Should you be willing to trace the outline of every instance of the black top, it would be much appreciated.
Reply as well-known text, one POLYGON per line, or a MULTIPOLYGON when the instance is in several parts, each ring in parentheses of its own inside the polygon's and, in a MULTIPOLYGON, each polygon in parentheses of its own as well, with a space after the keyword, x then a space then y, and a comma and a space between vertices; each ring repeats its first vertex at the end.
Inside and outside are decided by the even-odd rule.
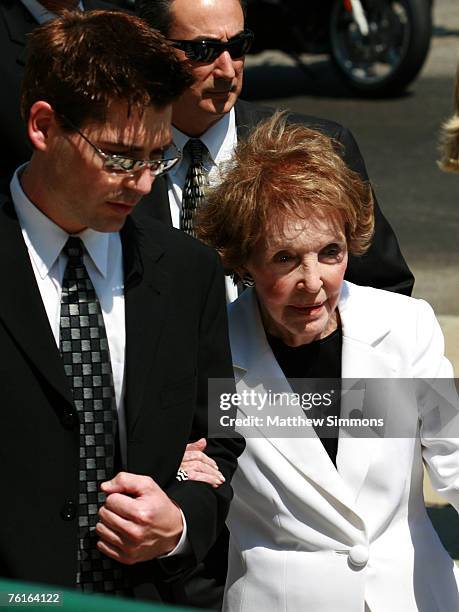
MULTIPOLYGON (((341 369, 342 330, 339 328, 326 337, 307 344, 294 347, 287 346, 277 337, 267 334, 267 339, 275 357, 284 374, 287 378, 294 392, 299 394, 312 393, 324 393, 334 389, 330 406, 312 407, 304 412, 308 418, 340 417, 340 389, 341 369)), ((338 443, 338 427, 324 425, 323 427, 315 426, 315 430, 335 467, 338 443)))

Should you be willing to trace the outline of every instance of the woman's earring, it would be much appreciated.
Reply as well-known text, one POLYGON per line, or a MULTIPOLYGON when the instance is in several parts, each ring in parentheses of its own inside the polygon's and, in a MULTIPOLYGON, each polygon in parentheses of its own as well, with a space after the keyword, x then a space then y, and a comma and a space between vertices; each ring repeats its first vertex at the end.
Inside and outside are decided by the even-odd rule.
POLYGON ((245 288, 246 287, 253 287, 255 286, 255 282, 253 278, 250 273, 245 273, 243 277, 242 276, 241 281, 245 288))

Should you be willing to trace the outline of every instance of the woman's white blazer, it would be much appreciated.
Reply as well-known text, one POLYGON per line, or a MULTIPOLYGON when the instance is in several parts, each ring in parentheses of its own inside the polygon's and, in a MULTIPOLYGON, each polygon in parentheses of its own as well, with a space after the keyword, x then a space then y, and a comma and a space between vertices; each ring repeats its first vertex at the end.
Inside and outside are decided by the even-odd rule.
MULTIPOLYGON (((270 431, 261 426, 256 437, 249 438, 233 481, 235 495, 228 519, 230 533, 229 570, 225 592, 224 611, 229 612, 377 612, 459 612, 458 582, 454 563, 444 549, 426 513, 423 497, 423 460, 426 464, 434 485, 449 502, 459 509, 459 440, 457 412, 442 420, 442 406, 422 406, 418 396, 387 393, 386 419, 395 423, 414 410, 418 414, 417 436, 384 438, 354 438, 340 431, 336 469, 317 436, 301 437, 270 437, 270 431)), ((453 379, 452 365, 445 359, 443 336, 430 306, 423 301, 345 282, 338 307, 343 328, 342 378, 390 378, 453 379)), ((254 290, 250 289, 229 307, 230 336, 237 390, 292 391, 267 343, 254 290)), ((457 401, 453 380, 449 405, 457 401)), ((292 408, 289 414, 305 415, 301 408, 292 408)), ((239 408, 239 416, 244 418, 244 409, 239 408)))

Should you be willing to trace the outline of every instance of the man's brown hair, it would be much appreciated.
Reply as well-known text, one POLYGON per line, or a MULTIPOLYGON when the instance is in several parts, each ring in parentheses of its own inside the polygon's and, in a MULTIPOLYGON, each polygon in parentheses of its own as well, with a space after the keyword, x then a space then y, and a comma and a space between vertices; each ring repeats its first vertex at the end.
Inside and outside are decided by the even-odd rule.
POLYGON ((127 102, 129 109, 136 108, 140 111, 150 105, 161 109, 175 100, 192 81, 182 62, 177 60, 173 49, 160 33, 153 31, 141 18, 119 11, 98 10, 84 12, 72 11, 39 27, 30 35, 27 61, 21 96, 21 112, 26 121, 31 107, 38 99, 48 102, 58 115, 65 115, 78 127, 88 120, 103 122, 108 108, 112 102, 121 101, 127 102))
POLYGON ((257 126, 246 140, 239 143, 221 183, 208 193, 208 203, 199 216, 197 231, 198 237, 221 252, 225 268, 233 274, 247 263, 254 249, 260 245, 267 233, 275 227, 281 229, 285 215, 306 219, 315 214, 336 218, 336 213, 340 214, 343 221, 348 250, 353 255, 363 254, 369 246, 374 227, 373 202, 370 185, 362 181, 359 175, 348 168, 336 150, 339 145, 325 135, 298 124, 289 124, 285 112, 275 114, 257 126))

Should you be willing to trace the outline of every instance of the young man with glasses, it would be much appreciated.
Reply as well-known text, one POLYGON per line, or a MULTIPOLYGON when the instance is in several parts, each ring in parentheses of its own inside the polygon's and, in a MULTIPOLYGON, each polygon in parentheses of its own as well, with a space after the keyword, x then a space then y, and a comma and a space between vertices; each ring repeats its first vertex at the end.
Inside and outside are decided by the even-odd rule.
MULTIPOLYGON (((149 24, 163 33, 177 49, 177 56, 189 66, 195 80, 173 104, 173 139, 184 152, 183 158, 169 174, 156 182, 150 195, 139 206, 138 213, 149 215, 188 231, 188 223, 184 223, 183 208, 189 205, 186 195, 189 191, 188 170, 193 163, 192 147, 187 146, 188 141, 199 139, 206 148, 201 147, 203 168, 208 173, 207 182, 218 181, 218 166, 230 159, 238 139, 242 139, 259 122, 273 113, 272 109, 257 106, 238 99, 242 88, 244 60, 252 39, 252 33, 246 30, 244 24, 245 2, 236 0, 136 0, 136 10, 149 24)), ((365 257, 358 259, 352 257, 348 267, 347 279, 358 284, 369 285, 410 295, 413 285, 413 277, 405 262, 392 229, 375 201, 376 224, 373 243, 365 257)), ((338 124, 310 116, 292 115, 290 119, 331 136, 343 145, 343 156, 349 167, 368 180, 364 162, 353 137, 348 130, 338 124)), ((227 285, 228 299, 237 298, 237 290, 228 278, 227 285)), ((195 209, 201 199, 196 202, 191 201, 191 208, 195 209)))
POLYGON ((22 111, 34 152, 30 162, 18 168, 0 203, 0 266, 4 285, 0 302, 0 380, 4 403, 0 419, 0 476, 5 493, 0 512, 0 577, 162 601, 176 601, 169 584, 204 557, 224 521, 231 496, 229 481, 244 443, 232 439, 208 441, 208 453, 221 467, 207 485, 177 481, 176 474, 187 442, 207 435, 207 386, 209 378, 232 378, 221 267, 215 252, 156 221, 142 227, 128 216, 156 178, 174 166, 181 156, 171 139, 171 103, 191 80, 165 39, 136 17, 118 12, 69 13, 33 31, 22 93, 22 111))

